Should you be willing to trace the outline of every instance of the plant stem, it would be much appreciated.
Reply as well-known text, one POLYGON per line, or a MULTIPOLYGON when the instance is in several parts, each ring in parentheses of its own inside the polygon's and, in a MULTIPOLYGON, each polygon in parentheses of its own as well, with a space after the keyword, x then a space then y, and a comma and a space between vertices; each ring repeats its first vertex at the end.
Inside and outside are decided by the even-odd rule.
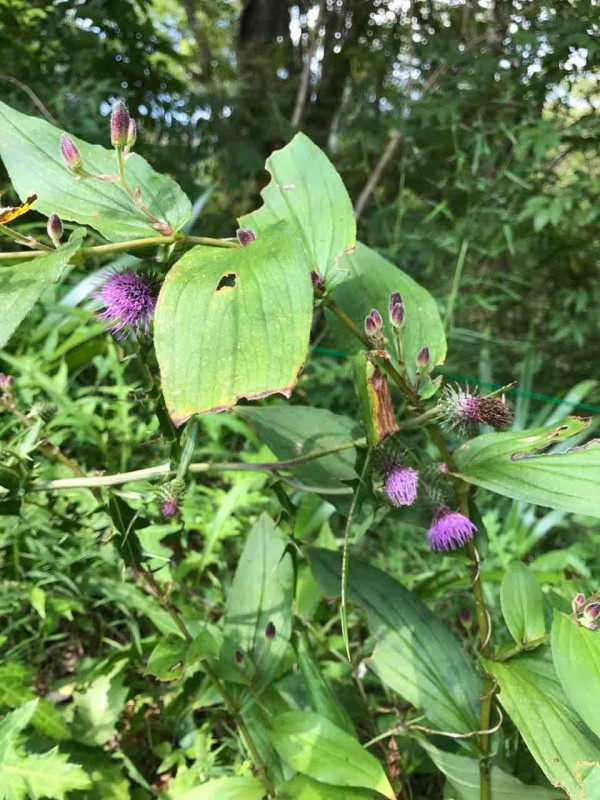
MULTIPOLYGON (((233 462, 210 462, 190 463, 189 468, 189 473, 252 471, 275 472, 287 469, 355 447, 360 447, 366 445, 366 440, 362 438, 326 449, 312 452, 299 457, 283 461, 255 463, 233 462)), ((168 462, 153 467, 110 475, 98 476, 90 476, 74 479, 61 479, 35 482, 28 487, 34 491, 84 488, 113 486, 135 481, 146 480, 168 475, 174 472, 168 462)))
MULTIPOLYGON (((146 248, 174 244, 201 245, 234 249, 239 249, 240 244, 231 240, 197 236, 190 236, 183 234, 176 233, 169 236, 155 236, 83 248, 74 256, 74 264, 84 260, 89 257, 97 256, 112 255, 117 253, 146 248)), ((48 250, 38 250, 0 253, 0 261, 6 260, 29 259, 40 257, 55 251, 48 248, 48 250)))
MULTIPOLYGON (((275 789, 268 775, 265 764, 251 735, 247 725, 226 686, 220 679, 217 673, 207 660, 203 660, 202 667, 222 698, 228 712, 235 720, 241 734, 249 750, 261 780, 269 797, 275 797, 275 789)), ((152 594, 172 618, 188 644, 192 642, 193 638, 187 627, 185 621, 178 611, 172 604, 170 598, 162 591, 153 574, 147 569, 143 567, 136 572, 147 584, 152 594)))
MULTIPOLYGON (((491 800, 491 768, 489 755, 491 742, 489 730, 495 683, 492 677, 486 674, 484 682, 483 692, 480 698, 480 732, 479 738, 480 758, 479 762, 480 782, 480 800, 491 800)), ((491 653, 491 619, 487 609, 481 581, 480 560, 474 543, 470 541, 464 548, 469 561, 469 569, 478 625, 480 655, 484 658, 489 658, 491 653)), ((468 499, 469 486, 460 476, 452 454, 447 445, 442 429, 434 422, 429 422, 426 427, 432 441, 446 463, 454 481, 460 511, 465 517, 470 518, 468 499)), ((421 403, 416 393, 394 366, 388 358, 381 358, 381 365, 411 403, 419 418, 429 419, 430 412, 421 403)), ((352 333, 371 350, 371 345, 365 333, 329 298, 324 298, 324 304, 345 326, 352 333)))

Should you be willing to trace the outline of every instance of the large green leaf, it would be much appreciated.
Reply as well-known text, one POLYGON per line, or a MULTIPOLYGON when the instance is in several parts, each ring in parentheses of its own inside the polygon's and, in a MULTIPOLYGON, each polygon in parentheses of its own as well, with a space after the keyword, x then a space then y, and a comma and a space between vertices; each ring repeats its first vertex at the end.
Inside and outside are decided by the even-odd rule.
MULTIPOLYGON (((481 682, 468 658, 458 642, 417 597, 388 575, 360 560, 350 559, 348 593, 349 599, 367 612, 370 631, 377 637, 377 644, 371 663, 382 680, 395 691, 425 713, 432 723, 445 731, 466 732, 478 729, 478 696, 481 690, 481 682)), ((310 548, 307 553, 311 567, 323 591, 330 596, 339 595, 341 582, 341 559, 339 554, 326 550, 310 548)))
MULTIPOLYGON (((327 410, 312 407, 283 405, 259 408, 240 407, 235 413, 253 426, 261 440, 274 452, 278 459, 285 460, 307 455, 314 451, 328 449, 354 440, 362 435, 360 427, 355 421, 327 410)), ((306 484, 331 488, 344 486, 341 482, 355 480, 357 476, 354 467, 357 451, 352 447, 334 454, 294 467, 294 474, 306 484)))
MULTIPOLYGON (((15 662, 6 662, 0 665, 0 705, 13 709, 35 700, 36 696, 30 687, 32 676, 31 672, 24 664, 15 662)), ((69 730, 58 709, 51 701, 42 698, 37 700, 35 711, 31 719, 31 724, 46 738, 57 740, 64 740, 69 738, 69 730)))
POLYGON ((219 411, 231 407, 242 397, 256 399, 275 393, 290 395, 307 352, 312 316, 313 298, 312 287, 301 242, 288 225, 281 223, 263 231, 257 240, 239 249, 196 247, 181 258, 168 273, 159 296, 155 319, 155 342, 164 394, 171 416, 179 423, 198 412, 219 411))
POLYGON ((73 736, 79 741, 88 745, 103 745, 117 733, 115 726, 122 713, 129 690, 124 686, 122 676, 118 674, 100 675, 94 679, 86 689, 75 693, 72 709, 73 715, 73 736))
MULTIPOLYGON (((60 148, 61 130, 41 119, 25 115, 0 102, 0 154, 14 187, 23 200, 31 190, 39 196, 35 208, 48 217, 54 211, 63 219, 87 225, 97 230, 108 240, 116 241, 157 236, 152 224, 117 183, 88 178, 79 180, 66 166, 60 148)), ((176 183, 166 176, 156 173, 145 160, 133 153, 126 159, 125 176, 132 189, 140 189, 142 200, 151 213, 161 221, 167 222, 174 230, 179 230, 191 215, 191 203, 176 183)), ((84 168, 95 174, 115 174, 117 170, 115 151, 71 137, 80 151, 84 168)))
POLYGON ((274 720, 271 735, 274 746, 281 757, 297 771, 324 783, 342 787, 361 787, 374 790, 393 800, 395 795, 380 763, 373 755, 363 748, 355 738, 336 726, 328 719, 312 712, 292 711, 281 715, 274 720))
POLYGON ((287 552, 288 540, 265 513, 260 518, 248 537, 229 592, 225 622, 225 631, 247 658, 246 670, 259 669, 253 680, 253 687, 258 690, 268 685, 276 673, 288 647, 292 628, 293 570, 291 555, 287 552), (275 637, 271 640, 266 639, 265 632, 268 623, 275 625, 275 637))
POLYGON ((242 227, 252 229, 260 235, 267 227, 277 221, 284 220, 294 227, 301 238, 306 250, 308 267, 323 275, 329 275, 336 267, 339 256, 355 246, 356 226, 351 201, 339 175, 325 154, 304 134, 298 133, 287 146, 271 155, 265 164, 273 179, 262 192, 264 204, 261 208, 241 218, 239 222, 242 227))
POLYGON ((17 327, 47 288, 59 281, 70 260, 80 249, 85 230, 79 229, 74 231, 67 243, 47 255, 8 267, 0 267, 0 348, 4 346, 17 327))
POLYGON ((566 615, 555 610, 551 634, 552 655, 555 668, 564 690, 571 704, 588 726, 600 737, 600 636, 598 631, 592 631, 578 625, 566 615))
POLYGON ((258 779, 253 777, 228 777, 212 780, 178 796, 178 800, 262 800, 265 795, 264 788, 258 779))
POLYGON ((524 645, 545 635, 545 625, 543 599, 541 589, 532 571, 523 562, 516 562, 510 565, 504 576, 501 586, 501 603, 503 615, 508 628, 514 640, 519 644, 524 645))
MULTIPOLYGON (((405 324, 402 334, 403 355, 409 376, 413 377, 416 372, 416 357, 423 347, 428 346, 432 365, 442 363, 446 355, 446 343, 444 331, 436 303, 432 296, 409 276, 366 245, 357 242, 355 251, 340 258, 340 269, 346 272, 345 279, 332 293, 333 298, 345 313, 362 329, 365 317, 372 308, 377 308, 384 317, 387 337, 391 337, 392 332, 388 325, 387 314, 390 294, 398 290, 402 296, 405 307, 405 324)), ((348 352, 354 352, 364 346, 331 316, 335 344, 348 352)))
POLYGON ((592 769, 593 764, 600 761, 600 742, 588 728, 570 705, 546 653, 537 651, 535 655, 517 656, 504 663, 485 661, 485 667, 498 681, 500 688, 499 699, 519 731, 532 755, 553 785, 561 786, 573 797, 580 797, 582 784, 592 769))
POLYGON ((324 784, 303 775, 296 775, 294 778, 282 786, 280 796, 285 800, 372 800, 373 795, 371 791, 362 789, 343 787, 335 787, 328 784, 324 784))
POLYGON ((511 498, 544 506, 600 517, 600 503, 598 499, 598 488, 600 484, 600 440, 594 440, 586 445, 562 452, 541 453, 537 451, 573 436, 587 427, 590 421, 572 417, 557 426, 514 432, 484 434, 462 445, 455 453, 455 460, 462 475, 467 481, 511 498))
POLYGON ((60 753, 55 749, 40 754, 26 752, 19 747, 19 735, 31 721, 36 709, 36 700, 8 714, 0 723, 0 800, 40 800, 45 797, 54 800, 63 800, 68 792, 81 789, 87 789, 90 785, 90 780, 79 765, 68 763, 68 756, 60 753))
MULTIPOLYGON (((448 781, 456 793, 456 800, 480 800, 480 787, 479 764, 477 760, 441 750, 430 744, 425 740, 420 740, 422 745, 440 771, 446 775, 448 781)), ((564 794, 561 790, 557 790, 536 786, 527 785, 496 767, 492 765, 491 774, 492 800, 564 800, 564 794)))

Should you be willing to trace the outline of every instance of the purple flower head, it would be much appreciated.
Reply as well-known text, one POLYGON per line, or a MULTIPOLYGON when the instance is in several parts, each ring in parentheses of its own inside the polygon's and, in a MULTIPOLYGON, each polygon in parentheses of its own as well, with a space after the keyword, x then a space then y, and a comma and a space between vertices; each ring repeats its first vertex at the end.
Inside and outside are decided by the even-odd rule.
POLYGON ((99 319, 107 323, 112 333, 124 338, 128 332, 132 332, 137 336, 142 332, 148 336, 151 321, 153 316, 160 286, 156 277, 148 271, 128 269, 122 272, 115 271, 103 285, 95 293, 101 300, 105 309, 98 314, 99 319))
POLYGON ((110 119, 110 126, 111 144, 116 147, 123 147, 127 144, 130 122, 130 116, 127 108, 123 101, 118 100, 112 108, 110 119))
POLYGON ((60 146, 62 155, 68 168, 73 171, 77 171, 81 166, 81 156, 79 150, 69 136, 64 132, 61 137, 61 142, 60 146))
POLYGON ((435 512, 432 524, 427 534, 429 546, 434 551, 443 551, 452 550, 464 545, 472 538, 477 529, 474 523, 461 513, 452 510, 446 506, 441 506, 435 512))
POLYGON ((473 392, 456 387, 446 386, 442 395, 441 401, 444 424, 450 429, 457 429, 464 435, 469 435, 477 432, 479 424, 487 424, 498 430, 506 428, 512 421, 512 414, 503 398, 495 396, 481 396, 473 392))
POLYGON ((161 504, 160 509, 161 516, 165 519, 170 519, 176 517, 179 513, 179 507, 175 499, 171 498, 167 499, 161 504))
POLYGON ((416 470, 410 467, 403 466, 398 464, 389 469, 384 485, 384 490, 388 498, 395 507, 410 506, 414 504, 417 498, 418 482, 418 474, 416 470))

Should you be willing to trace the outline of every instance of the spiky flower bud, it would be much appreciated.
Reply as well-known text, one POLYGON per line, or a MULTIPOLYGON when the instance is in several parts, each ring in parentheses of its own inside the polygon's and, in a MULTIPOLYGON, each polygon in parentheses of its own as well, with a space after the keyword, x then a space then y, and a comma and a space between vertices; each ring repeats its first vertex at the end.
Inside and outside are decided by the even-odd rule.
POLYGON ((176 479, 162 484, 158 491, 160 507, 160 512, 163 519, 171 519, 179 515, 181 502, 185 494, 185 483, 180 480, 176 479))
POLYGON ((446 506, 440 506, 434 512, 432 524, 427 534, 427 540, 432 551, 443 551, 452 550, 464 545, 472 538, 477 529, 474 523, 461 513, 452 510, 446 506))
POLYGON ((377 309, 372 309, 370 313, 366 317, 364 323, 364 328, 367 335, 372 339, 378 338, 381 336, 383 329, 383 320, 380 313, 377 309))
POLYGON ((572 608, 574 613, 579 613, 585 604, 585 595, 582 593, 577 593, 572 600, 572 608))
POLYGON ((477 432, 479 424, 487 424, 498 430, 504 429, 512 422, 513 416, 503 398, 492 396, 482 396, 468 390, 464 391, 459 387, 446 386, 441 397, 442 416, 445 426, 450 429, 457 429, 464 435, 471 435, 477 432))
POLYGON ((130 119, 127 134, 126 145, 129 149, 133 148, 136 142, 137 138, 137 125, 135 119, 131 118, 130 119))
POLYGON ((47 226, 47 232, 49 237, 56 248, 58 248, 63 234, 63 227, 62 222, 57 214, 53 212, 48 219, 47 226))
POLYGON ((389 317, 391 325, 396 329, 400 329, 403 327, 405 319, 405 312, 403 300, 399 292, 394 292, 390 295, 389 306, 389 317))
POLYGON ((251 242, 256 241, 257 237, 253 230, 248 229, 238 229, 236 233, 239 241, 242 246, 248 246, 251 242))
POLYGON ((273 622, 269 621, 266 626, 264 633, 265 637, 268 641, 272 641, 276 635, 276 628, 273 622))
POLYGON ((67 166, 71 171, 76 172, 81 168, 82 162, 80 153, 77 147, 71 139, 65 132, 61 136, 61 142, 60 146, 62 155, 67 166))
POLYGON ((39 401, 33 404, 28 414, 28 417, 38 418, 47 423, 54 417, 58 410, 58 404, 50 402, 39 401))
POLYGON ((108 279, 94 294, 102 301, 104 308, 98 315, 99 319, 108 324, 112 333, 120 337, 125 337, 131 332, 136 336, 143 334, 148 335, 151 321, 153 316, 160 287, 160 283, 153 271, 128 269, 122 272, 114 271, 108 279))
POLYGON ((427 369, 430 363, 430 352, 428 347, 423 347, 418 354, 416 360, 417 368, 421 371, 427 369))
POLYGON ((319 295, 324 293, 325 288, 325 282, 323 277, 315 270, 311 270, 311 273, 310 273, 314 291, 319 295))
POLYGON ((111 144, 116 147, 122 148, 127 144, 130 122, 130 116, 127 108, 123 101, 118 100, 112 108, 110 119, 110 128, 111 144))

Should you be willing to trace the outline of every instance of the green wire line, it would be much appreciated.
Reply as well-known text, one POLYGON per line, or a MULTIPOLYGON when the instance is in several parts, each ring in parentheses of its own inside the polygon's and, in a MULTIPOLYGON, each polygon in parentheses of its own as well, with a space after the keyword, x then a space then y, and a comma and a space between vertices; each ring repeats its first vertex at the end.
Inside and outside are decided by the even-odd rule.
MULTIPOLYGON (((580 402, 572 402, 561 398, 557 398, 546 395, 540 393, 523 390, 516 388, 507 388, 506 394, 527 397, 545 403, 556 405, 568 404, 575 408, 600 413, 600 406, 593 405, 580 402)), ((490 382, 486 381, 482 381, 472 376, 447 372, 443 369, 438 368, 438 372, 442 374, 446 379, 458 380, 478 386, 497 389, 502 388, 503 384, 490 382)), ((346 358, 347 354, 340 350, 328 348, 320 346, 316 346, 311 349, 315 353, 342 359, 346 358)))

